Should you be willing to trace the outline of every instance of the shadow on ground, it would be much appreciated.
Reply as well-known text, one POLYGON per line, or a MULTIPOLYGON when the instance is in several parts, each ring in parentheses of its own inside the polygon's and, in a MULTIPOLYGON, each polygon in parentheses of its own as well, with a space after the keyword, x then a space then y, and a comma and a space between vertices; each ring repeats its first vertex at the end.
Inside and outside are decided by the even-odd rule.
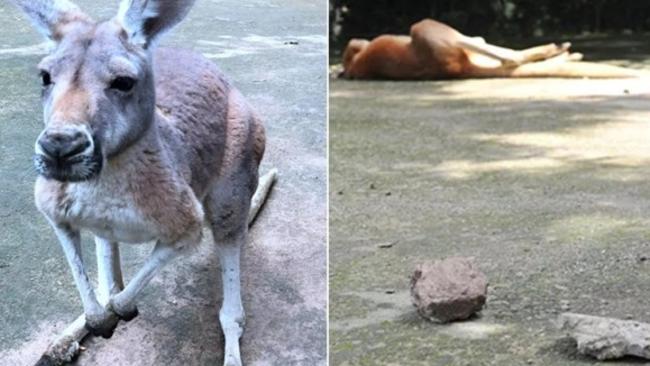
MULTIPOLYGON (((215 61, 242 91, 264 119, 267 129, 267 151, 261 172, 277 166, 280 175, 269 201, 251 231, 243 262, 244 306, 248 317, 242 344, 243 362, 248 365, 324 365, 326 344, 326 173, 325 146, 326 66, 325 6, 302 0, 241 2, 226 0, 197 2, 188 19, 166 39, 165 44, 194 48, 215 61)), ((4 83, 0 96, 0 279, 0 365, 32 365, 59 330, 81 313, 81 306, 63 255, 51 230, 33 205, 32 188, 35 175, 30 164, 34 140, 42 127, 36 66, 46 47, 25 19, 6 2, 0 6, 3 36, 0 42, 0 75, 4 83)), ((216 365, 222 362, 222 338, 218 320, 221 292, 218 262, 210 243, 210 234, 199 251, 170 265, 146 290, 139 303, 140 316, 132 322, 119 327, 111 340, 92 339, 85 343, 86 348, 76 365, 216 365)), ((150 245, 123 247, 123 260, 127 279, 131 276, 151 249, 150 245)), ((90 1, 79 1, 80 6, 99 19, 115 14, 117 2, 102 6, 90 1)), ((90 266, 94 268, 93 247, 90 237, 84 237, 84 246, 90 266)))
MULTIPOLYGON (((534 365, 557 366, 593 364, 593 360, 576 355, 551 323, 561 311, 569 311, 650 321, 650 308, 644 299, 650 288, 650 198, 650 187, 645 183, 650 172, 650 126, 648 122, 650 86, 647 80, 490 79, 436 82, 331 82, 330 173, 330 337, 331 365, 534 365), (491 281, 488 304, 478 319, 449 325, 435 325, 419 319, 409 301, 408 279, 417 262, 454 255, 474 256, 491 281)), ((628 365, 639 364, 639 360, 627 359, 613 364, 628 365)), ((647 68, 648 54, 634 66, 647 68)))

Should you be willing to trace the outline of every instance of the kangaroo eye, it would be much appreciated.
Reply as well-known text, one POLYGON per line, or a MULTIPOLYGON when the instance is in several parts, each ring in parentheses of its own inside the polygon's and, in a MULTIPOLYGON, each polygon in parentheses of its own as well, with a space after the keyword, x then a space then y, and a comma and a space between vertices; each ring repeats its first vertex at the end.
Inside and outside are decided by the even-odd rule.
POLYGON ((42 71, 41 70, 40 75, 42 81, 42 85, 45 87, 50 86, 48 85, 52 84, 51 77, 50 73, 49 73, 46 71, 42 71))
POLYGON ((117 77, 111 82, 110 87, 111 89, 115 89, 123 92, 127 92, 131 90, 134 86, 136 82, 136 80, 130 77, 117 77))

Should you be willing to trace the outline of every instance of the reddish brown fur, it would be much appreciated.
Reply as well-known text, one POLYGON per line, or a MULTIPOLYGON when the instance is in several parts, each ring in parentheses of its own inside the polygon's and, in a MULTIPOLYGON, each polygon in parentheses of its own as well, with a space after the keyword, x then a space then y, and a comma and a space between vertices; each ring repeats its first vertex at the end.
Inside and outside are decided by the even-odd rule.
POLYGON ((85 14, 81 12, 62 13, 59 19, 59 23, 55 24, 52 30, 52 38, 57 41, 63 38, 65 34, 69 32, 69 28, 77 25, 81 23, 88 24, 92 24, 92 20, 85 14))
POLYGON ((493 66, 477 63, 473 57, 475 53, 463 47, 461 43, 469 38, 445 24, 430 19, 426 19, 412 25, 409 36, 381 35, 371 41, 356 39, 350 41, 344 52, 343 61, 344 70, 342 74, 346 78, 365 79, 436 79, 492 77, 634 77, 639 75, 634 71, 614 66, 572 61, 554 62, 533 62, 521 65, 500 64, 493 66))
POLYGON ((92 114, 88 93, 82 89, 74 86, 53 102, 53 108, 52 125, 54 126, 58 120, 66 124, 73 123, 85 123, 92 114))

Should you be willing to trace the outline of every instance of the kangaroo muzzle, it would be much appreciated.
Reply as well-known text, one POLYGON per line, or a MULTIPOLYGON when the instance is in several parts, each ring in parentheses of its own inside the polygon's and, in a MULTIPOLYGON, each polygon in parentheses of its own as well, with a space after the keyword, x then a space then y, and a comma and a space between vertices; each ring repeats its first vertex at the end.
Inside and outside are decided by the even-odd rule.
POLYGON ((44 129, 36 140, 34 162, 37 172, 45 178, 72 182, 92 179, 100 173, 102 165, 102 154, 97 142, 85 127, 78 125, 77 126, 49 128, 44 129))

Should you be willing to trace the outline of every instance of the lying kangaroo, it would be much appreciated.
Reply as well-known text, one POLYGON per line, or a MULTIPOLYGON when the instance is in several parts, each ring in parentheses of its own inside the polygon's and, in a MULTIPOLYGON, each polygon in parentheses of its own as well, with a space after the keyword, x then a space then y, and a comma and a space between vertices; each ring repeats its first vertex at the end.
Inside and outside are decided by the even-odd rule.
MULTIPOLYGON (((193 4, 194 0, 122 0, 116 17, 97 23, 68 0, 13 0, 56 47, 39 64, 45 127, 36 140, 34 163, 39 174, 35 187, 35 203, 54 229, 67 258, 83 304, 86 328, 94 335, 110 338, 120 318, 127 321, 137 316, 136 298, 143 288, 166 263, 196 247, 200 242, 204 218, 209 222, 220 258, 224 298, 219 318, 225 337, 224 365, 241 365, 239 339, 243 332, 244 314, 240 293, 240 248, 246 239, 250 202, 258 184, 258 167, 265 150, 265 135, 263 125, 241 95, 213 64, 201 56, 189 51, 155 48, 160 36, 183 19, 193 4), (123 286, 118 243, 134 244, 156 240, 155 249, 128 285, 123 286), (80 232, 83 228, 95 234, 98 264, 98 297, 87 275, 80 248, 80 232)), ((41 358, 40 365, 59 364, 53 351, 41 358)))
POLYGON ((429 19, 425 19, 413 25, 408 36, 382 35, 370 41, 362 39, 354 39, 350 40, 343 54, 343 69, 341 76, 348 78, 363 79, 434 79, 500 77, 592 77, 599 78, 636 77, 640 75, 633 70, 607 65, 585 62, 580 62, 582 55, 577 53, 572 54, 568 52, 570 44, 566 43, 561 45, 549 44, 522 50, 514 50, 489 44, 481 37, 469 37, 442 23, 429 19))

